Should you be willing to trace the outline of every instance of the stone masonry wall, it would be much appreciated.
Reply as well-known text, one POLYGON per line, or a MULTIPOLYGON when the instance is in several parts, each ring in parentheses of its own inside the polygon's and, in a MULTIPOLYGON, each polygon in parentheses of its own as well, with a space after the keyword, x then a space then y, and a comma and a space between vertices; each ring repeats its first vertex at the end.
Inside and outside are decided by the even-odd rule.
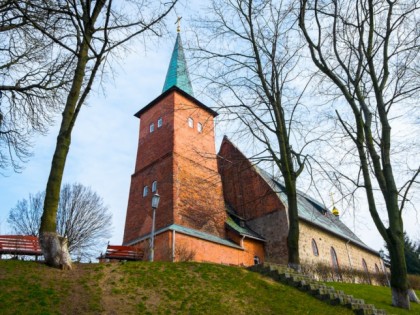
POLYGON ((332 246, 335 250, 337 255, 339 267, 350 268, 350 264, 353 269, 363 270, 362 259, 365 259, 369 272, 374 273, 376 272, 375 263, 381 271, 382 269, 381 261, 379 256, 350 242, 346 245, 347 241, 330 233, 324 231, 315 226, 304 221, 300 220, 300 229, 299 250, 300 258, 302 263, 311 264, 323 263, 332 266, 331 254, 330 251, 332 246), (319 253, 319 256, 314 256, 312 248, 312 238, 316 241, 319 253))
POLYGON ((260 235, 264 237, 266 241, 265 246, 265 260, 268 261, 281 264, 287 264, 288 260, 287 238, 288 232, 288 220, 284 209, 279 211, 273 212, 263 216, 247 221, 248 226, 260 235))

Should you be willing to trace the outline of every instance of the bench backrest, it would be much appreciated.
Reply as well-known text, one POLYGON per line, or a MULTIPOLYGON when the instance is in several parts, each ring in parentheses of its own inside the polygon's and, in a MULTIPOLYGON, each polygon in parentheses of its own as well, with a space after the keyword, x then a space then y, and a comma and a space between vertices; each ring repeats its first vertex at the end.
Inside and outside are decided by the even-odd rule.
POLYGON ((111 259, 126 260, 142 260, 144 253, 144 251, 138 248, 131 246, 130 246, 108 245, 106 252, 105 258, 111 259))
POLYGON ((16 235, 0 235, 0 253, 15 254, 39 255, 42 255, 41 247, 40 247, 38 238, 36 236, 16 235))

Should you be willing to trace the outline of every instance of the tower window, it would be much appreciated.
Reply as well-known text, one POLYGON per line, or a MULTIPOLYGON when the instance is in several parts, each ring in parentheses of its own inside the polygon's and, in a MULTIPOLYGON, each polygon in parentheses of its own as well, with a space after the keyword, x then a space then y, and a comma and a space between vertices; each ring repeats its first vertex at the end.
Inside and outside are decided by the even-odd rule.
POLYGON ((202 133, 203 127, 201 123, 197 123, 197 129, 199 133, 202 133))
POLYGON ((148 186, 144 186, 143 191, 143 197, 146 197, 148 194, 148 189, 149 191, 148 186))
POLYGON ((163 123, 162 117, 160 117, 157 122, 157 127, 160 128, 162 127, 163 123))
POLYGON ((188 125, 190 128, 194 128, 194 121, 190 116, 188 119, 188 125))
POLYGON ((319 253, 317 245, 315 240, 313 238, 312 240, 312 249, 314 256, 319 256, 319 253))
POLYGON ((156 192, 157 190, 157 181, 153 181, 152 186, 152 192, 156 192))
POLYGON ((154 132, 155 127, 154 124, 155 123, 151 123, 149 127, 149 129, 150 133, 154 132))

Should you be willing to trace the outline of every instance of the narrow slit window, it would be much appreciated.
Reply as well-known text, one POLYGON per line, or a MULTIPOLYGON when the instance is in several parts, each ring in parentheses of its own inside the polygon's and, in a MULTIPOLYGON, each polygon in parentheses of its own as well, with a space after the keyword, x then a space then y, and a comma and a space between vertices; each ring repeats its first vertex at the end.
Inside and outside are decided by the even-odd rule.
POLYGON ((155 123, 151 123, 149 127, 149 129, 150 133, 154 132, 155 127, 154 124, 155 123))
POLYGON ((313 238, 312 240, 312 247, 313 255, 315 256, 319 256, 319 253, 316 241, 313 238))
POLYGON ((371 284, 370 276, 367 264, 364 258, 362 258, 362 262, 363 268, 365 272, 366 276, 366 280, 368 284, 371 284))
POLYGON ((148 194, 148 186, 144 186, 143 191, 143 197, 146 197, 148 194))
POLYGON ((160 128, 162 127, 163 123, 162 117, 160 117, 157 122, 157 127, 160 128))
POLYGON ((190 128, 194 128, 194 121, 190 116, 188 119, 188 125, 190 128))
POLYGON ((197 129, 199 133, 202 133, 203 129, 203 127, 201 123, 198 123, 197 125, 197 129))
POLYGON ((157 191, 157 181, 153 181, 152 186, 152 191, 153 193, 157 191))

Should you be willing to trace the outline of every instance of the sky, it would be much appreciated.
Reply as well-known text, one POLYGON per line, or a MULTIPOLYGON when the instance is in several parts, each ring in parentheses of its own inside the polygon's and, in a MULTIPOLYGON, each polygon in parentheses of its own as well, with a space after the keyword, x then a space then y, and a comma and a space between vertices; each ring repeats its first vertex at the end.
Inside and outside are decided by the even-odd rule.
MULTIPOLYGON (((168 22, 170 35, 160 40, 158 44, 148 47, 147 51, 140 45, 121 60, 114 80, 104 84, 104 92, 98 90, 90 95, 87 106, 82 109, 73 132, 71 146, 64 174, 63 183, 78 182, 90 187, 101 196, 113 215, 113 234, 110 244, 122 244, 122 239, 129 192, 130 179, 133 172, 137 150, 139 120, 132 115, 160 95, 176 37, 176 25, 168 22)), ((60 120, 58 115, 55 125, 51 127, 48 135, 34 137, 33 157, 24 165, 22 173, 10 173, 5 177, 0 177, 0 234, 6 234, 11 232, 6 220, 10 210, 20 200, 45 189, 60 120)), ((369 246, 376 250, 380 249, 384 243, 366 211, 360 211, 355 215, 349 211, 345 211, 341 219, 369 246)), ((410 211, 405 214, 407 232, 419 241, 420 235, 418 227, 419 218, 416 212, 410 211)), ((188 34, 190 29, 189 18, 195 11, 191 11, 183 18, 181 35, 184 42, 188 39, 188 34)), ((216 121, 216 153, 219 147, 224 131, 216 121)), ((246 150, 246 143, 235 143, 239 148, 246 150)), ((204 102, 199 93, 195 90, 196 98, 204 102)), ((210 107, 214 104, 203 102, 210 107)), ((174 13, 170 18, 176 20, 174 13)))

